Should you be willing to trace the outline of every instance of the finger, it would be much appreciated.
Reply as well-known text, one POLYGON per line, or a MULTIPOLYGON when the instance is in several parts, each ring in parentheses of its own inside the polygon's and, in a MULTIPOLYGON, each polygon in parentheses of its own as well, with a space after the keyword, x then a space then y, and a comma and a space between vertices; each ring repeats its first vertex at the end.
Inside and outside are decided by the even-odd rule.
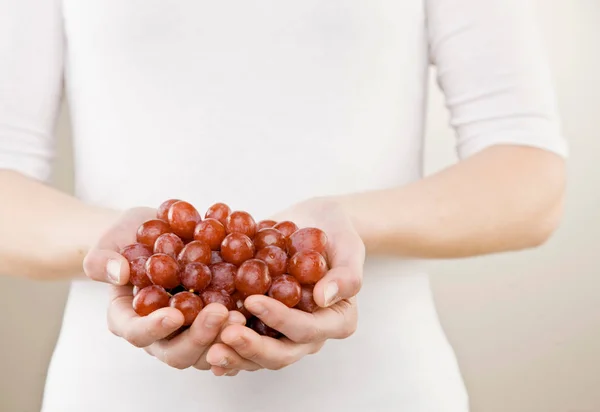
POLYGON ((319 350, 324 343, 297 344, 285 338, 279 340, 259 335, 254 331, 249 328, 236 325, 232 325, 225 329, 222 334, 222 338, 225 344, 229 346, 233 349, 242 357, 255 363, 265 368, 273 370, 279 370, 296 362, 308 354, 314 353, 319 350))
POLYGON ((111 298, 108 310, 107 321, 109 330, 116 335, 121 337, 137 347, 145 347, 153 343, 158 340, 163 339, 181 327, 184 321, 183 315, 176 309, 168 307, 160 309, 145 317, 141 317, 133 310, 132 303, 133 299, 132 294, 132 288, 129 286, 113 286, 111 289, 111 298))
MULTIPOLYGON (((242 326, 246 324, 246 319, 244 315, 237 311, 229 311, 229 314, 227 320, 224 324, 221 329, 221 331, 225 329, 227 326, 235 324, 242 325, 242 326)), ((220 332, 215 340, 215 343, 219 343, 223 341, 221 339, 220 334, 220 332)))
POLYGON ((116 251, 107 249, 91 249, 84 259, 83 264, 84 273, 93 280, 102 282, 111 283, 117 285, 124 285, 128 283, 129 279, 129 265, 126 259, 116 251))
POLYGON ((214 303, 209 305, 203 309, 190 327, 190 328, 171 340, 163 340, 159 341, 147 348, 147 352, 163 362, 174 368, 183 369, 193 366, 205 370, 211 369, 204 359, 204 353, 213 342, 217 336, 228 315, 228 311, 223 305, 214 303))
POLYGON ((343 299, 347 299, 356 296, 362 287, 363 273, 363 269, 365 258, 365 248, 363 243, 357 233, 353 232, 348 233, 336 234, 333 241, 327 251, 330 262, 331 268, 328 272, 315 286, 313 293, 315 301, 320 307, 328 307, 343 299))
POLYGON ((225 344, 219 343, 214 345, 207 351, 206 358, 207 362, 212 366, 211 370, 215 367, 222 369, 228 370, 232 369, 250 371, 255 371, 261 369, 261 366, 249 360, 243 358, 235 351, 225 344))
POLYGON ((288 307, 276 300, 265 296, 254 295, 247 298, 244 303, 246 308, 270 327, 280 332, 293 341, 297 343, 319 342, 328 339, 343 339, 352 335, 356 330, 358 319, 358 315, 354 299, 340 301, 336 304, 326 309, 318 310, 312 314, 288 307))
POLYGON ((215 376, 227 376, 232 377, 230 376, 235 376, 240 372, 239 370, 222 368, 214 366, 210 368, 212 369, 211 370, 215 376))

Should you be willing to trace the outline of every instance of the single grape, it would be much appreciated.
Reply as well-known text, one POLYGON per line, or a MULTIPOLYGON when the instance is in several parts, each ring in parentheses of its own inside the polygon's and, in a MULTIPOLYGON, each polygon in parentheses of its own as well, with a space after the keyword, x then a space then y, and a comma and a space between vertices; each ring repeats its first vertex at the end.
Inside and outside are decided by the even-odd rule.
POLYGON ((195 229, 194 235, 194 239, 198 241, 202 241, 208 244, 212 251, 218 251, 222 242, 226 235, 226 231, 224 226, 217 220, 209 218, 198 223, 195 229))
POLYGON ((298 252, 290 259, 288 267, 288 272, 298 280, 302 284, 315 284, 327 273, 328 269, 326 260, 321 254, 315 251, 307 251, 305 252, 298 252))
POLYGON ((300 300, 295 307, 300 310, 305 312, 312 313, 318 309, 319 307, 314 300, 313 293, 313 286, 307 286, 305 285, 301 287, 301 295, 300 300))
POLYGON ((269 270, 269 274, 273 277, 278 276, 284 274, 287 270, 288 260, 288 256, 286 252, 280 248, 275 246, 267 246, 257 252, 255 258, 264 261, 267 265, 269 270))
POLYGON ((268 228, 272 228, 277 222, 273 220, 261 220, 256 224, 256 228, 257 232, 263 229, 268 228))
POLYGON ((212 274, 212 279, 208 287, 212 289, 221 291, 222 290, 229 294, 234 293, 235 289, 235 275, 238 270, 236 266, 230 263, 222 262, 224 263, 218 263, 210 266, 210 270, 212 274))
POLYGON ((197 262, 202 263, 206 265, 210 265, 211 255, 211 251, 209 246, 207 243, 200 241, 192 241, 185 246, 181 251, 178 257, 178 262, 183 266, 189 263, 193 262, 197 262))
POLYGON ((176 234, 172 233, 166 233, 157 237, 154 247, 154 253, 159 253, 166 254, 176 259, 184 246, 183 241, 176 234))
POLYGON ((151 285, 139 291, 135 296, 132 303, 134 311, 140 316, 146 316, 159 309, 168 306, 169 304, 170 297, 163 287, 156 285, 151 285))
POLYGON ((296 231, 298 230, 298 226, 294 223, 290 221, 283 221, 274 225, 273 228, 279 230, 286 238, 288 237, 296 231))
POLYGON ((153 220, 150 220, 144 223, 138 228, 137 235, 137 242, 147 245, 149 247, 153 248, 157 238, 161 235, 165 233, 170 233, 171 229, 168 223, 162 220, 157 219, 153 220))
POLYGON ((244 262, 239 268, 235 277, 235 288, 246 296, 257 294, 266 294, 271 284, 271 278, 266 263, 257 259, 251 259, 244 262))
POLYGON ((231 296, 231 297, 236 307, 235 311, 236 310, 241 313, 245 317, 247 321, 253 316, 246 308, 244 305, 245 297, 241 292, 237 291, 231 296))
POLYGON ((246 212, 242 211, 235 211, 228 216, 225 227, 226 227, 227 233, 241 233, 249 237, 249 238, 253 238, 256 232, 256 224, 254 220, 250 214, 246 212))
POLYGON ((145 265, 148 258, 144 257, 140 257, 130 262, 130 274, 129 280, 131 284, 141 289, 153 285, 146 273, 146 267, 145 265))
POLYGON ((186 265, 180 275, 180 280, 185 289, 189 291, 198 293, 205 289, 211 283, 212 277, 211 271, 207 265, 199 262, 191 262, 186 265))
POLYGON ((181 283, 178 275, 179 267, 176 261, 171 256, 164 254, 155 254, 146 260, 146 272, 151 281, 156 285, 161 286, 166 289, 171 289, 176 287, 181 283))
POLYGON ((171 206, 175 203, 181 201, 178 199, 169 199, 161 204, 158 209, 157 212, 157 219, 164 220, 162 221, 168 222, 168 212, 171 206))
POLYGON ((287 242, 288 253, 292 256, 298 252, 309 251, 315 251, 324 255, 327 243, 327 236, 322 230, 315 228, 303 228, 298 230, 288 237, 287 242))
POLYGON ((263 322, 259 318, 254 317, 249 320, 249 327, 260 335, 270 337, 276 339, 282 335, 277 331, 268 326, 263 322))
POLYGON ((238 266, 245 261, 254 257, 255 247, 253 243, 249 237, 241 233, 233 233, 226 236, 221 245, 221 255, 224 261, 238 266))
POLYGON ((130 245, 126 246, 120 250, 120 254, 128 261, 131 262, 136 259, 142 257, 149 258, 152 254, 152 249, 144 244, 139 243, 135 243, 130 245))
POLYGON ((180 292, 172 296, 170 299, 169 305, 174 308, 179 310, 183 314, 184 318, 183 326, 188 326, 192 324, 204 306, 201 298, 193 293, 183 291, 185 292, 180 292))
POLYGON ((179 201, 172 204, 168 212, 168 221, 173 232, 185 240, 189 240, 193 239, 196 226, 201 220, 200 214, 198 212, 189 202, 179 201))
POLYGON ((268 293, 270 297, 283 303, 290 308, 295 306, 300 301, 301 295, 301 287, 299 282, 292 276, 285 274, 274 279, 268 293))
POLYGON ((282 249, 286 250, 286 239, 282 233, 275 229, 271 228, 265 228, 257 232, 253 240, 254 243, 257 250, 260 250, 268 246, 276 246, 282 249))
POLYGON ((221 203, 216 203, 209 208, 205 214, 205 218, 211 218, 216 220, 220 222, 221 224, 226 225, 226 219, 231 214, 231 210, 227 204, 221 203))
POLYGON ((211 254, 211 259, 210 263, 211 265, 222 262, 224 261, 221 255, 220 251, 212 251, 211 254))
POLYGON ((219 291, 210 289, 206 289, 200 293, 200 297, 201 297, 203 301, 205 306, 207 306, 212 303, 218 303, 223 305, 229 310, 236 310, 235 305, 233 300, 230 295, 223 291, 219 291))

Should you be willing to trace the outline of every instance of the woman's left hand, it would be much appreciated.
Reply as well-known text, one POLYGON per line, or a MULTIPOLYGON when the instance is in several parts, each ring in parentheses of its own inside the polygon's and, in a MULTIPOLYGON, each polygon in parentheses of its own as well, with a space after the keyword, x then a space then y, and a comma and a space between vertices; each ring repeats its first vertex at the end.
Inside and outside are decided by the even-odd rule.
POLYGON ((296 362, 306 355, 317 353, 328 339, 343 339, 352 335, 357 327, 357 313, 356 296, 362 286, 363 268, 365 257, 365 247, 350 219, 340 206, 333 202, 322 200, 311 200, 297 205, 273 218, 278 221, 292 220, 300 227, 317 227, 324 231, 329 239, 326 251, 330 265, 330 271, 314 286, 314 300, 321 307, 312 314, 288 307, 278 301, 266 296, 256 295, 248 297, 245 302, 246 308, 266 324, 286 336, 279 339, 261 336, 251 329, 241 325, 230 325, 221 332, 222 343, 213 345, 207 354, 207 362, 211 364, 213 373, 218 376, 225 375, 231 376, 237 374, 239 370, 254 371, 262 368, 276 370, 286 367, 296 362))

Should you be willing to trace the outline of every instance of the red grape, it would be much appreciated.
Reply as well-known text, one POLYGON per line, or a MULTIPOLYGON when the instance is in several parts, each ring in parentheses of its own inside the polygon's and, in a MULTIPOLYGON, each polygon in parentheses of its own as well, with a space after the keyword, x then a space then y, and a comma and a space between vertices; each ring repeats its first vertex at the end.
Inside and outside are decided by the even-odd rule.
POLYGON ((288 257, 285 251, 278 247, 274 246, 267 246, 256 253, 255 258, 264 261, 267 265, 269 270, 269 274, 273 277, 278 276, 283 274, 287 272, 288 257))
POLYGON ((185 292, 180 292, 172 296, 169 303, 170 306, 177 309, 182 313, 184 317, 184 321, 183 325, 188 326, 192 324, 202 309, 203 307, 203 302, 201 298, 193 293, 183 291, 185 292))
POLYGON ((179 201, 172 204, 168 212, 168 221, 174 233, 181 237, 183 239, 188 240, 193 239, 196 226, 201 219, 200 215, 194 207, 189 202, 179 201))
POLYGON ((144 223, 138 228, 137 235, 137 242, 141 243, 153 248, 157 238, 162 234, 172 232, 169 224, 162 220, 156 219, 154 220, 150 220, 144 223))
POLYGON ((234 293, 235 289, 235 275, 238 270, 236 266, 230 263, 223 262, 211 265, 210 270, 212 274, 212 279, 208 288, 221 291, 222 290, 229 294, 234 293))
POLYGON ((205 306, 207 306, 212 303, 218 303, 223 305, 229 310, 235 310, 236 308, 233 300, 230 295, 229 295, 223 291, 219 291, 210 289, 205 289, 200 295, 203 301, 205 306))
POLYGON ((249 237, 241 233, 233 233, 226 236, 221 245, 221 255, 224 261, 237 265, 241 264, 245 261, 252 258, 255 252, 255 246, 249 237))
POLYGON ((314 300, 313 293, 313 286, 301 286, 301 297, 299 303, 294 307, 302 311, 312 313, 318 309, 319 307, 314 300))
POLYGON ((153 285, 146 273, 146 269, 145 265, 148 258, 144 257, 140 257, 130 262, 130 275, 129 280, 131 284, 141 289, 153 285))
POLYGON ((225 227, 226 227, 227 233, 240 233, 244 234, 250 238, 253 238, 256 232, 256 224, 254 220, 251 215, 246 212, 242 211, 235 211, 228 216, 225 227))
POLYGON ((180 279, 182 284, 186 290, 197 293, 205 289, 210 283, 212 279, 211 270, 205 264, 198 262, 191 262, 186 265, 180 275, 180 279))
POLYGON ((256 226, 256 230, 259 231, 262 229, 267 228, 272 228, 277 222, 273 220, 261 220, 263 221, 259 221, 256 226))
POLYGON ((268 293, 270 297, 279 301, 290 307, 294 307, 300 301, 301 295, 301 287, 299 282, 292 276, 285 274, 274 279, 268 293))
POLYGON ((140 288, 136 286, 134 286, 132 290, 132 296, 135 297, 141 289, 142 288, 140 288))
POLYGON ((178 257, 178 261, 181 265, 185 265, 192 262, 197 262, 202 263, 206 265, 210 264, 211 256, 211 252, 210 248, 207 243, 200 241, 192 241, 185 246, 181 251, 178 257))
POLYGON ((221 255, 220 251, 212 251, 211 254, 211 259, 210 264, 212 265, 218 263, 223 262, 223 259, 221 255))
POLYGON ((236 289, 246 296, 257 294, 264 294, 268 291, 271 284, 271 278, 266 263, 257 259, 251 259, 244 262, 239 268, 235 277, 235 285, 236 289))
POLYGON ((231 296, 236 307, 235 311, 236 310, 239 312, 248 320, 253 316, 246 308, 244 305, 245 297, 241 292, 237 291, 231 296))
POLYGON ((282 233, 275 229, 271 228, 266 228, 257 232, 253 240, 254 243, 257 250, 260 250, 268 246, 276 246, 280 248, 285 250, 286 246, 286 240, 282 233))
POLYGON ((208 244, 211 250, 215 251, 219 250, 221 244, 226 235, 226 231, 224 226, 217 220, 209 218, 198 223, 195 229, 194 236, 194 240, 202 241, 208 244))
POLYGON ((249 322, 249 327, 259 334, 259 335, 266 336, 277 339, 281 334, 277 331, 268 326, 258 318, 252 318, 249 322))
POLYGON ((163 287, 156 285, 151 285, 139 291, 133 300, 133 308, 139 316, 146 316, 159 309, 168 306, 169 304, 170 297, 163 287))
POLYGON ((205 214, 205 218, 211 218, 219 221, 221 224, 226 225, 226 219, 231 214, 231 210, 227 204, 221 203, 216 203, 209 208, 205 214))
POLYGON ((176 235, 172 233, 166 233, 158 237, 154 245, 154 253, 160 253, 169 255, 174 258, 177 258, 184 246, 183 240, 176 235))
POLYGON ((288 237, 287 244, 289 254, 293 256, 295 253, 306 251, 315 251, 324 255, 327 243, 327 236, 322 230, 315 228, 303 228, 298 230, 288 237))
POLYGON ((143 257, 149 258, 152 254, 152 249, 144 244, 139 243, 135 243, 124 247, 121 249, 120 254, 126 258, 130 262, 138 258, 143 257))
POLYGON ((273 228, 279 230, 286 238, 288 237, 296 231, 298 230, 298 226, 294 223, 290 221, 283 221, 274 225, 273 228))
POLYGON ((168 212, 171 206, 175 203, 181 201, 178 199, 171 199, 162 203, 159 207, 157 211, 157 218, 166 222, 168 222, 168 212))
POLYGON ((146 272, 151 281, 156 285, 161 286, 166 289, 176 288, 181 282, 178 275, 179 267, 176 261, 171 256, 164 254, 155 254, 146 260, 146 272))
POLYGON ((324 257, 319 253, 315 251, 307 251, 305 252, 299 252, 290 259, 288 267, 288 272, 298 280, 302 284, 315 284, 328 272, 327 263, 324 257))

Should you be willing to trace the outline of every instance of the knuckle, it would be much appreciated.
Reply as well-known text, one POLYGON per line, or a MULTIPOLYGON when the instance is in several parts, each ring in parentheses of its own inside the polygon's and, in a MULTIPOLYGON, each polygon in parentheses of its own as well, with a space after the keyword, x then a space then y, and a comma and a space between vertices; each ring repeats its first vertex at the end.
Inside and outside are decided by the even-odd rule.
POLYGON ((147 346, 144 341, 140 335, 131 331, 127 331, 123 336, 124 339, 134 346, 140 348, 147 346))
POLYGON ((177 356, 172 356, 167 352, 165 352, 164 357, 164 363, 165 363, 169 366, 176 369, 181 370, 189 368, 191 366, 189 363, 177 356))
POLYGON ((362 278, 359 276, 354 276, 349 279, 352 292, 356 294, 357 293, 361 290, 362 286, 362 278))

